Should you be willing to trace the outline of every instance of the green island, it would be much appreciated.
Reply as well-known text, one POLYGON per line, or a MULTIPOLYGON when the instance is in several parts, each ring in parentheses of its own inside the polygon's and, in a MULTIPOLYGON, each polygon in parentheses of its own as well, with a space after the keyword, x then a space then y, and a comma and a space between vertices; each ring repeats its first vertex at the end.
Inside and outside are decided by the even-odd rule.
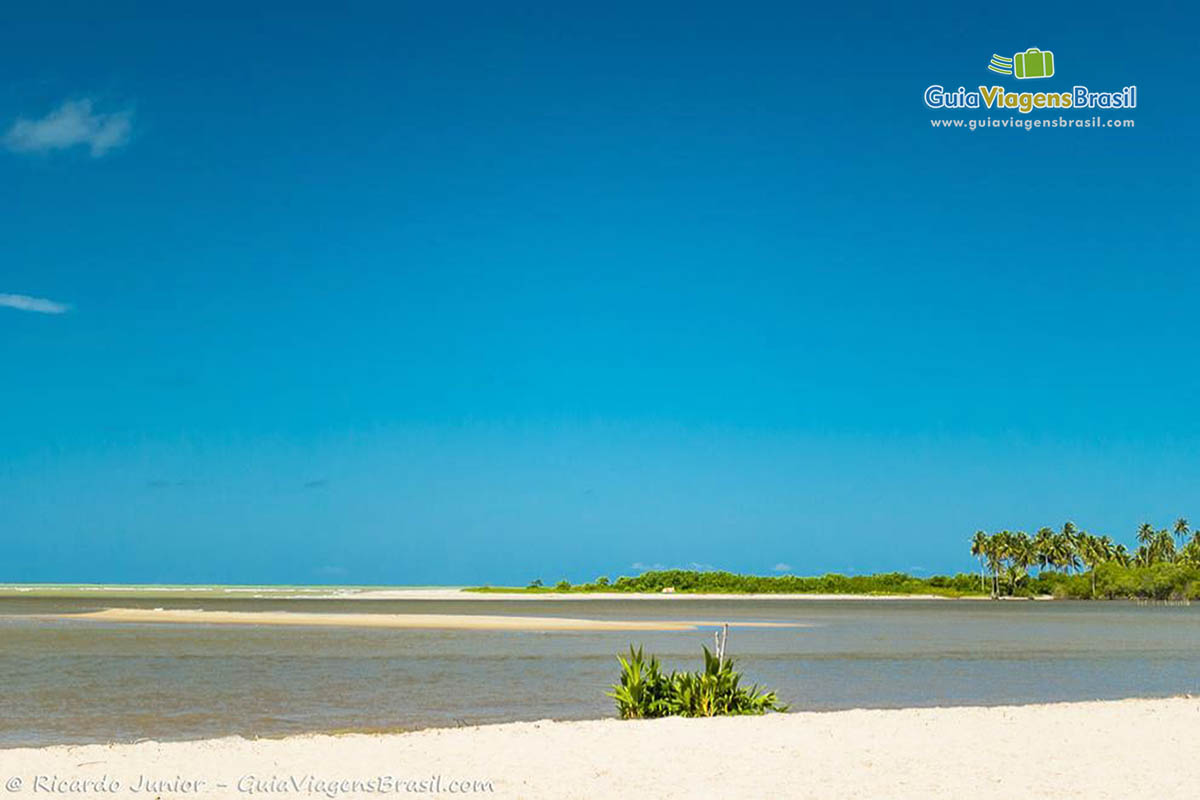
POLYGON ((986 597, 1182 601, 1200 600, 1200 530, 1192 531, 1187 520, 1180 517, 1171 528, 1158 528, 1145 522, 1136 533, 1137 545, 1132 550, 1105 535, 1092 535, 1068 521, 1058 529, 1043 527, 1031 535, 1022 531, 976 532, 970 541, 970 552, 980 563, 980 572, 918 577, 899 572, 852 576, 836 574, 817 576, 735 574, 727 571, 654 570, 611 580, 604 575, 588 583, 572 584, 564 579, 550 586, 538 579, 523 587, 487 586, 470 588, 465 591, 484 593, 608 593, 755 594, 816 594, 886 596, 986 597))

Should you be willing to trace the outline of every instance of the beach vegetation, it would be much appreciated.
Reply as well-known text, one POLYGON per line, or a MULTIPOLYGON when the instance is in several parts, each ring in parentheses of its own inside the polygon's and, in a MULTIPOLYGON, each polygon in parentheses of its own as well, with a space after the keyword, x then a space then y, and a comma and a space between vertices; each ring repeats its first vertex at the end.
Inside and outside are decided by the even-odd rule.
POLYGON ((704 666, 697 672, 664 672, 657 656, 645 656, 641 647, 631 647, 628 656, 618 656, 621 672, 618 681, 607 694, 614 699, 619 716, 623 719, 646 719, 671 716, 706 717, 733 715, 755 715, 775 711, 785 711, 787 707, 780 703, 775 692, 762 690, 756 685, 743 687, 741 673, 735 669, 732 659, 702 646, 704 666))
POLYGON ((479 587, 468 592, 601 592, 711 594, 810 594, 885 596, 998 597, 1051 597, 1065 599, 1133 599, 1149 601, 1188 601, 1200 598, 1200 532, 1182 516, 1167 528, 1141 523, 1129 547, 1107 535, 1090 534, 1069 520, 1058 527, 1043 526, 1031 535, 1021 530, 975 531, 969 540, 970 554, 978 564, 978 573, 919 577, 900 572, 859 575, 828 574, 817 576, 739 574, 720 570, 654 570, 610 580, 605 575, 590 583, 572 584, 563 579, 551 589, 535 579, 526 587, 479 587))
POLYGON ((989 574, 992 597, 1045 595, 1075 599, 1137 599, 1157 601, 1186 601, 1200 597, 1200 533, 1192 529, 1187 519, 1181 517, 1169 528, 1158 528, 1148 523, 1141 524, 1135 534, 1136 547, 1133 551, 1106 535, 1095 535, 1079 528, 1072 522, 1065 522, 1059 531, 1043 526, 1032 537, 1021 531, 976 532, 970 541, 970 551, 981 563, 981 585, 985 585, 984 570, 989 574))
POLYGON ((489 586, 467 590, 477 592, 544 592, 558 591, 574 593, 602 592, 661 593, 670 587, 675 593, 730 594, 850 594, 873 595, 932 595, 950 597, 987 594, 987 590, 981 590, 979 576, 965 573, 920 578, 900 572, 853 576, 832 573, 821 576, 772 575, 768 576, 742 574, 716 570, 651 570, 636 576, 622 576, 612 580, 602 578, 590 583, 570 584, 547 587, 531 584, 525 588, 489 586))

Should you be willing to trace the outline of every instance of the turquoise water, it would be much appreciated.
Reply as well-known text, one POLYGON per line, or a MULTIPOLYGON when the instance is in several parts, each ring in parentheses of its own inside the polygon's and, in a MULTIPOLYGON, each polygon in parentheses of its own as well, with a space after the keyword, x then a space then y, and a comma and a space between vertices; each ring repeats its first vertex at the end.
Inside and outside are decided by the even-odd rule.
POLYGON ((560 633, 118 624, 50 617, 111 606, 386 613, 514 614, 629 619, 789 620, 808 627, 733 630, 729 646, 750 679, 774 688, 795 709, 1019 703, 1200 693, 1200 607, 1148 607, 1122 603, 997 603, 982 601, 612 600, 478 600, 458 601, 139 597, 102 597, 0 597, 0 746, 290 733, 352 729, 400 729, 547 718, 595 718, 613 713, 604 691, 616 676, 615 654, 635 642, 662 656, 670 668, 694 668, 711 632, 560 633))

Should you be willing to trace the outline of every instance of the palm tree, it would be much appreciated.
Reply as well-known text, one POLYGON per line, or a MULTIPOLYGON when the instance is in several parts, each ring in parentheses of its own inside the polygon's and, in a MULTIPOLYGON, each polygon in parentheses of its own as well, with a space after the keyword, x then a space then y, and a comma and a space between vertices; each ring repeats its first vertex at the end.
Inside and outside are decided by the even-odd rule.
POLYGON ((1111 559, 1113 550, 1112 540, 1107 537, 1099 537, 1083 534, 1080 538, 1080 556, 1089 569, 1091 576, 1091 596, 1095 598, 1096 586, 1096 568, 1101 564, 1111 559))
POLYGON ((1138 540, 1141 544, 1136 551, 1135 560, 1138 566, 1151 566, 1157 563, 1170 562, 1175 559, 1176 551, 1174 540, 1170 531, 1164 528, 1156 531, 1147 525, 1143 525, 1138 531, 1138 540))
POLYGON ((1085 565, 1092 569, 1092 587, 1091 596, 1094 598, 1095 591, 1094 586, 1094 564, 1097 563, 1097 554, 1096 549, 1093 544, 1093 537, 1089 536, 1084 536, 1079 539, 1079 552, 1081 559, 1085 565))
POLYGON ((1177 558, 1179 562, 1194 568, 1200 566, 1200 540, 1194 538, 1185 545, 1180 551, 1177 558))
POLYGON ((1036 552, 1039 571, 1049 567, 1054 567, 1058 565, 1054 541, 1055 533, 1050 527, 1041 527, 1034 536, 1033 541, 1036 552))
POLYGON ((999 596, 999 574, 1005 558, 1005 539, 1007 532, 1001 532, 987 537, 987 546, 985 552, 985 556, 989 568, 992 573, 992 590, 991 595, 994 600, 999 596))
POLYGON ((1009 568, 1010 586, 1010 592, 1015 595, 1017 584, 1025 576, 1030 566, 1037 562, 1037 552, 1033 542, 1025 532, 1021 531, 1010 535, 1008 543, 1008 555, 1011 563, 1009 568))
POLYGON ((1069 555, 1064 565, 1071 574, 1078 568, 1078 541, 1079 531, 1073 522, 1068 521, 1063 524, 1061 534, 1063 548, 1069 555))
POLYGON ((1168 529, 1165 528, 1158 531, 1152 540, 1151 547, 1155 552, 1158 560, 1169 562, 1174 561, 1176 553, 1174 538, 1168 529))
POLYGON ((1071 573, 1079 566, 1079 560, 1076 551, 1073 539, 1064 533, 1055 534, 1053 546, 1057 565, 1061 566, 1071 573))
POLYGON ((1189 524, 1187 519, 1183 517, 1179 517, 1174 524, 1173 528, 1173 532, 1180 548, 1184 546, 1190 532, 1189 524))
POLYGON ((1137 540, 1139 544, 1149 546, 1155 535, 1155 531, 1152 525, 1148 523, 1142 523, 1137 532, 1137 540))
MULTIPOLYGON (((1083 566, 1090 574, 1091 597, 1097 597, 1098 568, 1109 561, 1124 567, 1146 568, 1162 563, 1186 565, 1189 569, 1200 569, 1200 529, 1192 529, 1186 518, 1180 516, 1170 528, 1157 529, 1147 522, 1138 527, 1136 551, 1131 552, 1124 544, 1117 544, 1108 536, 1096 536, 1078 528, 1072 521, 1065 522, 1059 532, 1047 527, 1039 528, 1032 537, 1021 531, 1002 530, 992 534, 977 530, 972 540, 971 552, 992 574, 991 596, 998 599, 1002 585, 1013 595, 1034 567, 1043 572, 1047 569, 1062 569, 1072 576, 1083 566)), ((981 568, 981 584, 985 581, 981 568)))
POLYGON ((984 562, 988 548, 989 538, 983 530, 977 530, 972 538, 971 547, 971 554, 979 560, 980 566, 981 592, 985 588, 984 568, 984 562))
MULTIPOLYGON (((1106 535, 1099 538, 1099 547, 1102 557, 1102 563, 1116 560, 1117 546, 1109 536, 1106 535)), ((1095 572, 1093 569, 1093 595, 1095 591, 1095 572)))

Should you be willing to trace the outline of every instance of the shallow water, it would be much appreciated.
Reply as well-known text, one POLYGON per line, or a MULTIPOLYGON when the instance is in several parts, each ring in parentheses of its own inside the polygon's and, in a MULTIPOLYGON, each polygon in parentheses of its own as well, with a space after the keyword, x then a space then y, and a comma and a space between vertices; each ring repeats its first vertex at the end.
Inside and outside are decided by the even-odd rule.
POLYGON ((628 619, 788 620, 809 627, 732 630, 729 646, 749 679, 774 688, 794 710, 1014 703, 1200 693, 1200 607, 1148 607, 1122 603, 995 603, 983 601, 641 600, 482 600, 478 601, 259 599, 218 595, 184 598, 157 595, 131 598, 0 597, 0 746, 141 739, 187 739, 226 735, 269 735, 351 729, 399 729, 546 718, 595 718, 613 713, 604 691, 616 676, 615 654, 633 642, 643 644, 673 668, 695 668, 712 632, 556 633, 125 624, 51 618, 46 615, 94 610, 104 606, 350 612, 501 614, 628 619))

